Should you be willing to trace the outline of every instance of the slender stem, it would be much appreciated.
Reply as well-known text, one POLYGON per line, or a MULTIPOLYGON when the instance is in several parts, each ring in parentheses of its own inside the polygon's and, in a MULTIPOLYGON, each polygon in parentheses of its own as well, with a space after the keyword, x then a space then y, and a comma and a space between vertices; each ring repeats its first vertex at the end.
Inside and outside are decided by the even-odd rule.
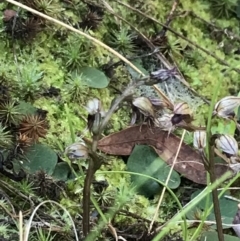
POLYGON ((93 135, 92 149, 90 155, 89 166, 87 172, 87 174, 84 181, 83 196, 83 233, 86 238, 90 230, 90 224, 89 226, 90 220, 90 206, 91 188, 92 180, 93 182, 95 172, 99 169, 102 163, 102 161, 101 161, 96 153, 97 149, 98 141, 100 138, 102 132, 106 126, 112 115, 118 107, 119 104, 128 96, 133 93, 134 89, 139 85, 145 83, 144 80, 147 82, 148 78, 144 78, 143 82, 141 80, 137 82, 131 82, 128 86, 119 97, 115 100, 102 122, 101 126, 100 126, 97 134, 93 135))
POLYGON ((133 93, 134 90, 136 86, 132 83, 129 84, 129 85, 123 92, 114 102, 109 110, 106 115, 102 122, 102 123, 99 129, 99 133, 101 133, 104 129, 106 126, 112 115, 118 107, 119 104, 128 96, 133 93))
MULTIPOLYGON (((208 166, 205 166, 209 174, 210 178, 210 182, 213 183, 216 181, 215 169, 214 166, 215 166, 214 159, 214 146, 211 146, 211 126, 212 114, 214 107, 214 103, 216 103, 216 99, 217 97, 218 91, 220 88, 221 80, 219 80, 215 90, 213 93, 213 95, 210 106, 209 111, 206 135, 207 133, 207 147, 206 149, 208 162, 208 166)), ((223 233, 222 224, 221 214, 218 196, 217 187, 212 190, 213 205, 217 227, 219 241, 224 241, 224 237, 223 233)))
MULTIPOLYGON (((103 222, 107 223, 108 222, 106 217, 103 213, 101 209, 93 195, 90 194, 90 199, 98 213, 99 213, 103 221, 103 222)), ((78 167, 79 165, 79 169, 82 176, 84 176, 85 175, 81 165, 79 163, 78 167)), ((75 171, 73 168, 73 171, 76 177, 77 176, 78 176, 75 171)))
MULTIPOLYGON (((224 237, 222 223, 221 213, 218 196, 218 192, 217 190, 218 186, 212 190, 212 195, 214 212, 216 221, 218 237, 219 241, 224 241, 224 237)), ((211 147, 210 151, 209 166, 209 170, 211 184, 212 182, 213 184, 216 180, 216 178, 214 164, 214 147, 211 147)))
POLYGON ((87 174, 84 180, 83 197, 83 221, 82 225, 83 227, 83 231, 84 237, 88 237, 87 236, 90 230, 90 225, 89 227, 90 221, 90 204, 90 190, 91 184, 93 180, 94 174, 94 162, 90 157, 89 162, 89 164, 87 174))

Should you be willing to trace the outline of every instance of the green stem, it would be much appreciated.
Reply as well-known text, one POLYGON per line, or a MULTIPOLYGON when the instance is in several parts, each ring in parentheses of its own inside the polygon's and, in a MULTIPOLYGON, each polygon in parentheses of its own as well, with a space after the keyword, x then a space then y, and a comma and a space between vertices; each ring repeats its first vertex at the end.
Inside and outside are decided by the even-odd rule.
MULTIPOLYGON (((210 180, 212 184, 213 183, 217 180, 216 177, 215 172, 214 153, 214 147, 211 146, 211 123, 214 106, 216 102, 218 91, 220 87, 221 80, 219 80, 215 90, 212 98, 208 117, 207 130, 207 155, 209 162, 208 172, 210 176, 210 180)), ((221 213, 218 195, 217 187, 212 190, 212 195, 214 211, 216 221, 218 237, 219 241, 224 241, 224 236, 223 232, 222 223, 221 213)))
MULTIPOLYGON (((209 109, 208 114, 207 124, 206 133, 207 139, 206 144, 207 142, 206 149, 206 155, 208 162, 209 160, 208 164, 204 164, 205 168, 207 172, 207 184, 209 187, 210 183, 214 183, 216 179, 215 173, 214 162, 214 156, 213 158, 214 152, 211 151, 210 141, 211 143, 211 127, 212 115, 217 98, 218 93, 222 80, 219 80, 214 90, 209 109)), ((194 233, 191 240, 195 240, 199 234, 203 227, 204 223, 207 218, 209 214, 206 210, 210 209, 209 208, 210 197, 208 193, 207 199, 206 197, 205 211, 200 223, 197 229, 194 233)), ((221 217, 221 215, 219 205, 219 201, 217 197, 216 199, 217 190, 213 190, 212 189, 212 194, 215 208, 214 209, 215 215, 217 214, 216 218, 216 222, 218 222, 218 227, 221 238, 222 237, 221 233, 223 233, 221 227, 219 223, 222 220, 219 220, 219 213, 221 217), (216 202, 216 207, 215 205, 216 202)), ((218 185, 216 188, 217 189, 218 185)))
MULTIPOLYGON (((221 213, 220 206, 219 202, 218 195, 217 187, 212 190, 212 195, 214 211, 216 221, 218 237, 219 241, 224 241, 224 237, 222 223, 221 213)), ((214 161, 214 147, 211 147, 210 153, 209 164, 209 169, 210 179, 211 183, 214 183, 217 179, 215 174, 214 161)))
MULTIPOLYGON (((160 240, 167 234, 169 230, 172 226, 176 225, 176 222, 184 216, 188 212, 194 207, 195 207, 197 203, 198 203, 209 194, 210 190, 211 191, 218 186, 219 186, 219 183, 223 183, 226 180, 231 176, 231 174, 230 172, 226 172, 228 173, 223 174, 217 181, 209 185, 205 188, 203 192, 202 192, 196 197, 180 212, 170 220, 167 226, 163 229, 161 231, 152 241, 156 241, 160 240)), ((197 240, 192 238, 191 240, 197 240)))

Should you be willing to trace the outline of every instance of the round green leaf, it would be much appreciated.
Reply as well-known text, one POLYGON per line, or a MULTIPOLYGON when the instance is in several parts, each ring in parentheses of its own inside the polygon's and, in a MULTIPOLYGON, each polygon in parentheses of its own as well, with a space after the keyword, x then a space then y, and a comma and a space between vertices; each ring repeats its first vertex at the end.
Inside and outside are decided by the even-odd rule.
POLYGON ((72 172, 70 167, 69 166, 66 162, 62 162, 57 164, 52 175, 52 177, 58 180, 65 181, 66 181, 70 180, 74 178, 74 176, 72 172))
POLYGON ((57 163, 58 158, 56 154, 52 149, 45 145, 41 144, 34 144, 25 154, 26 160, 23 161, 23 167, 26 171, 30 173, 34 173, 41 170, 45 171, 48 175, 52 174, 57 163))
MULTIPOLYGON (((232 227, 228 225, 231 224, 232 224, 234 218, 237 212, 238 208, 238 202, 235 201, 227 198, 224 195, 228 194, 228 192, 226 192, 219 200, 219 204, 222 218, 224 224, 226 224, 227 225, 223 225, 223 228, 230 228, 232 227)), ((192 210, 193 212, 195 208, 196 208, 200 210, 204 210, 206 209, 205 205, 206 201, 206 198, 204 198, 198 203, 196 205, 192 210)), ((208 221, 215 221, 215 218, 214 211, 212 208, 211 212, 207 218, 208 221)), ((195 198, 202 190, 198 190, 191 195, 191 199, 195 198)), ((213 201, 212 199, 212 195, 210 193, 209 200, 209 205, 212 205, 213 201)), ((187 215, 188 219, 190 216, 189 216, 191 212, 187 215)), ((216 228, 216 224, 211 227, 216 228)))
MULTIPOLYGON (((203 233, 201 237, 200 241, 219 241, 218 237, 218 233, 216 232, 211 231, 207 231, 203 233)), ((227 241, 239 241, 239 238, 225 234, 224 235, 224 240, 227 241)))
POLYGON ((19 105, 18 106, 21 114, 26 115, 35 114, 37 110, 37 108, 36 108, 29 103, 24 101, 19 101, 19 105))
POLYGON ((109 81, 105 74, 101 71, 92 67, 83 67, 81 68, 80 68, 79 72, 82 76, 82 79, 85 84, 90 87, 97 88, 104 88, 108 86, 109 82, 109 81))
MULTIPOLYGON (((145 145, 136 145, 133 151, 128 159, 127 166, 129 171, 146 175, 153 177, 165 183, 170 170, 170 168, 158 155, 153 148, 145 145)), ((141 194, 147 197, 151 197, 156 194, 160 192, 161 188, 158 182, 148 178, 142 176, 136 175, 132 175, 132 180, 133 184, 137 187, 137 191, 141 194)), ((180 178, 177 172, 173 171, 169 180, 168 185, 171 189, 177 188, 180 184, 180 178)))
MULTIPOLYGON (((148 75, 149 75, 149 73, 142 65, 142 61, 138 59, 137 60, 130 62, 139 69, 143 74, 148 75)), ((127 68, 129 72, 133 79, 137 79, 137 78, 141 77, 141 75, 133 69, 132 68, 128 66, 127 68)))

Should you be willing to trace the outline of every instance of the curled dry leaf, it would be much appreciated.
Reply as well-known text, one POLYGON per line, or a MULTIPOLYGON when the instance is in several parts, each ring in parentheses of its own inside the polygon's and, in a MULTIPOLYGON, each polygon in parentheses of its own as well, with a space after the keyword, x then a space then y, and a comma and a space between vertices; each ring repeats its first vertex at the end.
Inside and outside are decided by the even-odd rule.
MULTIPOLYGON (((153 147, 158 154, 167 164, 172 165, 174 159, 180 142, 180 138, 159 128, 153 128, 149 129, 145 124, 141 126, 134 126, 121 131, 110 135, 100 140, 98 144, 98 148, 102 151, 109 154, 116 155, 130 155, 133 149, 136 144, 146 144, 153 147)), ((197 183, 202 184, 206 184, 206 172, 203 164, 202 159, 198 152, 189 146, 183 143, 176 163, 174 169, 185 177, 197 183)), ((221 164, 217 163, 215 166, 215 172, 217 177, 219 177, 229 170, 233 173, 232 169, 226 164, 221 164)))

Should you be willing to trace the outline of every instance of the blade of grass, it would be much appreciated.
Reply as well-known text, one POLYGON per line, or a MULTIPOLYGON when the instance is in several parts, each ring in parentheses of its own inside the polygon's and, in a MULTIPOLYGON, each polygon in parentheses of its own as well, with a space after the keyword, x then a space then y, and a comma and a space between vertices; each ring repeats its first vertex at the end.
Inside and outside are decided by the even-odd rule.
MULTIPOLYGON (((207 127, 206 130, 207 140, 206 151, 206 155, 209 162, 209 166, 205 166, 207 173, 207 182, 209 186, 211 180, 212 183, 216 181, 215 171, 214 166, 214 152, 212 149, 210 144, 211 140, 211 127, 212 115, 213 111, 217 98, 218 92, 220 88, 221 82, 223 80, 219 80, 214 91, 212 97, 208 113, 207 127)), ((214 205, 214 211, 216 219, 217 227, 219 238, 220 241, 223 241, 224 239, 222 225, 221 214, 218 197, 217 186, 216 188, 212 190, 212 193, 214 205)), ((195 240, 199 235, 200 231, 201 231, 205 221, 206 221, 207 217, 210 214, 206 210, 205 212, 201 220, 202 221, 194 233, 191 240, 195 240)), ((210 201, 210 193, 207 197, 205 206, 205 210, 209 209, 210 201)))
POLYGON ((73 231, 75 236, 75 240, 78 241, 79 241, 78 235, 77 232, 74 222, 70 214, 63 206, 56 202, 51 200, 48 200, 44 201, 37 206, 33 211, 30 217, 28 222, 27 223, 25 228, 24 239, 23 241, 28 241, 30 231, 31 227, 31 224, 36 213, 39 208, 43 205, 47 203, 55 204, 57 206, 64 210, 64 212, 66 212, 68 216, 69 217, 73 227, 73 231))
POLYGON ((67 104, 65 104, 65 109, 67 117, 69 128, 71 136, 72 142, 75 143, 75 133, 74 128, 72 124, 72 122, 70 118, 70 114, 69 109, 67 104))
MULTIPOLYGON (((159 180, 148 175, 126 171, 98 171, 97 174, 99 173, 100 174, 118 173, 134 175, 148 178, 153 180, 157 182, 161 185, 166 188, 166 189, 170 194, 173 198, 178 206, 180 213, 183 209, 183 208, 179 200, 173 191, 163 182, 159 181, 159 180)), ((186 237, 187 235, 187 223, 185 215, 182 216, 183 222, 184 223, 181 223, 182 228, 183 232, 183 237, 186 237)))
POLYGON ((212 190, 218 186, 219 186, 219 183, 223 183, 226 180, 232 175, 231 172, 228 172, 223 175, 216 181, 213 183, 209 185, 196 197, 186 206, 175 216, 173 217, 161 231, 158 235, 156 235, 152 241, 157 241, 162 239, 168 233, 172 226, 176 225, 176 222, 180 220, 185 215, 199 202, 209 194, 212 190))
MULTIPOLYGON (((148 231, 150 233, 155 220, 156 220, 157 216, 158 216, 159 210, 160 207, 166 190, 166 186, 167 186, 169 181, 175 164, 177 160, 177 158, 179 154, 183 141, 186 131, 185 129, 182 134, 182 136, 176 153, 175 157, 171 166, 171 168, 168 175, 164 186, 156 208, 155 214, 153 218, 151 223, 150 224, 148 231)), ((187 228, 184 233, 185 233, 184 240, 188 241, 187 240, 187 228)))

